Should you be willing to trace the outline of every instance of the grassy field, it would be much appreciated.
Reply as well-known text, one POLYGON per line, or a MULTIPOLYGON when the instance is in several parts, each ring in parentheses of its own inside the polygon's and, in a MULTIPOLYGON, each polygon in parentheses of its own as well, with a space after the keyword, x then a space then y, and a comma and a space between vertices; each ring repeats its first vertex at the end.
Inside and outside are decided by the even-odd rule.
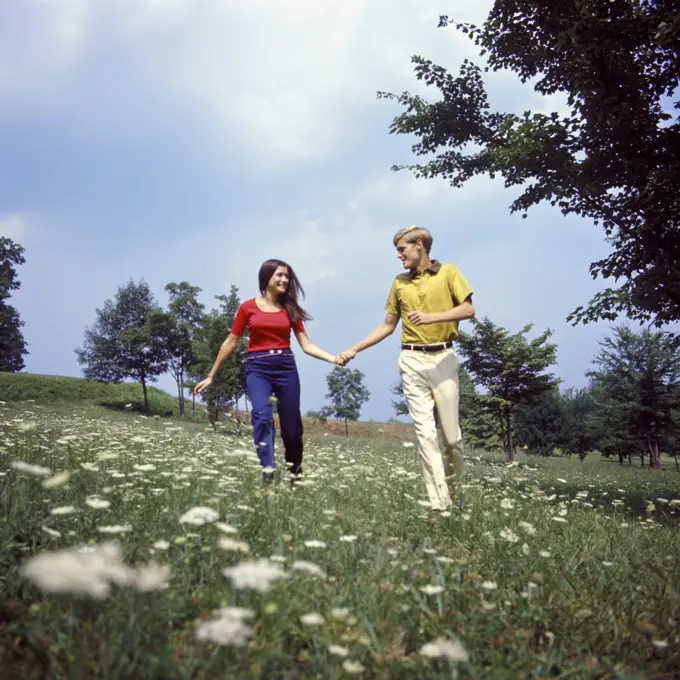
POLYGON ((465 509, 446 516, 427 507, 412 439, 345 439, 322 433, 306 438, 306 481, 293 487, 283 478, 270 493, 262 485, 251 441, 213 432, 206 424, 151 418, 89 404, 8 403, 0 406, 0 499, 3 507, 0 624, 0 676, 8 678, 150 678, 203 680, 209 678, 672 678, 680 676, 680 477, 671 466, 661 473, 625 467, 592 456, 582 465, 576 460, 522 458, 511 467, 494 457, 469 454, 465 509))

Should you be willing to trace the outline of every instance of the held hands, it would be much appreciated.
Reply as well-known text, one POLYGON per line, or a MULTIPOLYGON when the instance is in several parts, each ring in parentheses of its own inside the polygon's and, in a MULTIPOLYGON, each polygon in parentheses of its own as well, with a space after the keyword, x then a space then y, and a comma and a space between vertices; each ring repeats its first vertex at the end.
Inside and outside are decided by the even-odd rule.
POLYGON ((200 382, 196 385, 193 391, 194 395, 198 395, 202 393, 212 382, 213 378, 209 376, 200 382))
POLYGON ((436 322, 435 315, 431 313, 422 312, 418 311, 414 311, 406 314, 406 315, 410 322, 417 326, 422 325, 428 325, 436 322))
POLYGON ((340 353, 334 357, 333 363, 340 366, 344 366, 356 356, 356 351, 351 350, 347 350, 340 353))

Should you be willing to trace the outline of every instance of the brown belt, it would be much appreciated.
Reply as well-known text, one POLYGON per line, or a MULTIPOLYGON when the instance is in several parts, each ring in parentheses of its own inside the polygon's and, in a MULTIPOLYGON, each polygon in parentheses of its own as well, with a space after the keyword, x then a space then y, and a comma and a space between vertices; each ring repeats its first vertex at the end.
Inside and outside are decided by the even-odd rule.
POLYGON ((453 341, 446 341, 448 342, 429 345, 407 344, 402 344, 401 348, 405 350, 409 350, 425 352, 435 352, 442 351, 449 348, 453 347, 453 341))

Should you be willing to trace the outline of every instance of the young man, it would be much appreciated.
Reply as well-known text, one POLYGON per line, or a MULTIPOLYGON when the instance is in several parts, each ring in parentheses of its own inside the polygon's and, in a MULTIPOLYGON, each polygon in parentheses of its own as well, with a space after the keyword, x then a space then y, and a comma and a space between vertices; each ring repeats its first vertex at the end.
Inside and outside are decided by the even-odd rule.
POLYGON ((399 258, 408 272, 397 276, 392 285, 385 308, 387 313, 384 321, 362 341, 339 355, 345 362, 353 359, 357 353, 378 343, 393 333, 401 317, 402 321, 402 350, 399 360, 399 370, 408 407, 415 426, 424 481, 432 508, 442 510, 452 505, 439 444, 433 411, 436 404, 446 448, 446 461, 459 494, 459 507, 463 504, 462 485, 464 474, 462 438, 459 422, 459 364, 452 344, 458 337, 458 324, 461 320, 473 318, 475 311, 471 301, 472 290, 459 270, 452 265, 440 263, 429 256, 433 240, 429 230, 413 224, 397 232, 393 240, 399 258))

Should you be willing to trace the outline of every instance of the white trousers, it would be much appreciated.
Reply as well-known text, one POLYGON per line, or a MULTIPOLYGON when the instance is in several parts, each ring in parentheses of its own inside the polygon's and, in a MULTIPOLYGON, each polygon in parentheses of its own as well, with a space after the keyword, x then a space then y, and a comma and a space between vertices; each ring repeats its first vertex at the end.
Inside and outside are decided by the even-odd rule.
POLYGON ((465 470, 464 464, 462 435, 459 423, 459 363, 453 348, 430 353, 411 350, 402 350, 399 360, 399 370, 410 415, 414 423, 419 446, 418 450, 423 477, 431 506, 436 509, 445 509, 453 505, 446 479, 446 470, 439 446, 433 408, 436 404, 445 446, 446 468, 458 492, 462 484, 465 470))

